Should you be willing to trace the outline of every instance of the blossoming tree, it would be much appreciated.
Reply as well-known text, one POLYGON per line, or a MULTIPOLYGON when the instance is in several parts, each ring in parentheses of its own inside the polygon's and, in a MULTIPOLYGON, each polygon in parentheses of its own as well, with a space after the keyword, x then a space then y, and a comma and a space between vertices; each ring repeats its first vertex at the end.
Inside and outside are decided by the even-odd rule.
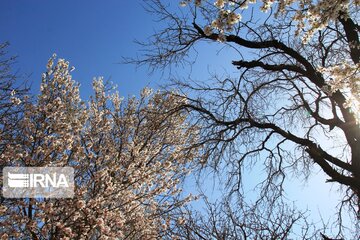
POLYGON ((46 73, 42 75, 41 92, 35 102, 25 102, 24 116, 18 124, 15 144, 8 144, 1 154, 0 161, 2 166, 17 166, 56 167, 69 166, 75 168, 75 194, 73 198, 63 199, 1 199, 0 208, 0 239, 157 239, 178 220, 171 217, 171 212, 185 204, 192 198, 180 195, 179 181, 190 171, 192 163, 198 154, 198 149, 191 147, 197 138, 196 129, 187 124, 187 112, 178 112, 170 117, 167 112, 175 106, 184 104, 183 100, 179 100, 174 94, 159 92, 152 93, 151 89, 144 89, 139 99, 134 97, 126 101, 119 97, 117 92, 109 91, 101 78, 93 80, 94 94, 88 102, 81 101, 79 94, 79 85, 71 79, 69 63, 62 59, 58 60, 54 57, 49 60, 46 73))
MULTIPOLYGON (((238 75, 221 78, 215 75, 213 81, 194 84, 185 81, 177 82, 179 87, 198 97, 188 98, 188 102, 178 109, 189 109, 202 127, 200 143, 204 144, 209 156, 207 161, 201 164, 225 171, 231 197, 237 194, 238 198, 242 200, 243 172, 250 166, 258 166, 266 176, 259 180, 259 198, 254 205, 261 206, 266 202, 268 208, 276 206, 275 202, 284 196, 285 183, 295 174, 308 178, 314 169, 319 169, 327 176, 327 181, 340 188, 343 198, 338 207, 339 218, 334 226, 338 231, 329 233, 340 237, 351 236, 355 239, 359 238, 360 178, 360 131, 359 127, 360 111, 359 67, 360 53, 358 15, 360 2, 356 0, 204 0, 191 0, 179 1, 181 7, 177 8, 170 1, 152 0, 147 9, 164 22, 163 28, 154 34, 151 43, 143 43, 147 51, 143 58, 133 60, 138 64, 146 64, 154 68, 162 68, 192 60, 192 50, 196 48, 198 42, 203 41, 228 46, 220 51, 230 51, 235 58, 231 64, 238 69, 238 75), (343 216, 349 214, 353 223, 343 222, 343 216)), ((287 231, 285 237, 289 236, 291 231, 287 231)), ((229 216, 235 217, 230 211, 229 216)))

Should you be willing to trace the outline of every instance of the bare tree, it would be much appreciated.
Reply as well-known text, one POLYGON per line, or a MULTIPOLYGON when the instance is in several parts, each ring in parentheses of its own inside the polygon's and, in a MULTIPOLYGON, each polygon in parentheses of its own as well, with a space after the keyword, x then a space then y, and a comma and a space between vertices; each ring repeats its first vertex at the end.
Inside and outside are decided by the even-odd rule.
MULTIPOLYGON (((24 101, 28 101, 27 95, 29 91, 29 88, 26 83, 26 80, 23 80, 13 68, 16 61, 16 56, 9 56, 7 49, 10 43, 6 42, 0 44, 0 156, 4 153, 9 145, 17 143, 16 142, 17 131, 16 127, 19 121, 22 117, 24 113, 24 101)), ((0 166, 3 167, 4 166, 1 162, 0 166)))
MULTIPOLYGON (((147 9, 166 25, 153 35, 150 42, 142 43, 145 51, 143 58, 132 60, 138 64, 145 64, 155 69, 191 62, 192 51, 200 41, 219 42, 228 47, 224 50, 238 52, 238 59, 232 60, 232 65, 239 70, 237 76, 222 78, 215 76, 210 80, 202 82, 176 81, 176 86, 189 96, 186 103, 177 109, 186 109, 193 114, 195 122, 201 126, 201 140, 196 144, 205 146, 207 161, 200 164, 211 166, 220 171, 226 170, 230 195, 241 193, 243 185, 242 173, 247 167, 257 165, 263 166, 266 177, 259 181, 260 190, 258 206, 266 202, 271 209, 278 209, 277 201, 281 201, 284 193, 284 182, 295 173, 308 178, 315 166, 319 168, 328 176, 327 182, 337 184, 342 191, 343 197, 338 209, 337 237, 348 236, 359 239, 360 197, 360 141, 359 116, 357 105, 360 54, 359 47, 358 3, 350 1, 347 9, 323 3, 320 18, 311 21, 311 34, 305 31, 305 37, 300 36, 294 19, 298 16, 317 9, 316 2, 312 5, 299 1, 300 10, 289 4, 287 11, 282 11, 284 1, 277 1, 278 5, 269 8, 268 14, 261 17, 255 14, 257 8, 247 9, 246 19, 233 23, 230 29, 225 29, 226 21, 248 1, 215 1, 215 7, 212 1, 183 1, 183 5, 188 4, 188 8, 178 9, 169 2, 157 0, 148 1, 147 9), (350 214, 352 221, 350 227, 342 221, 342 214, 350 214), (350 80, 353 85, 339 88, 337 84, 350 80), (222 11, 225 3, 232 7, 229 11, 222 11), (319 28, 316 21, 323 25, 319 28)), ((203 224, 202 230, 206 229, 207 224, 203 224)), ((269 216, 269 225, 273 222, 269 216)), ((227 219, 232 214, 226 214, 227 219)), ((210 216, 217 216, 216 212, 210 216)))
POLYGON ((218 202, 210 203, 205 196, 204 198, 205 212, 188 208, 179 214, 185 218, 182 224, 178 224, 167 233, 170 239, 178 238, 183 239, 199 239, 203 240, 207 239, 228 240, 263 239, 296 239, 300 238, 305 239, 315 238, 320 229, 315 230, 313 224, 307 222, 305 213, 297 211, 280 202, 273 208, 269 208, 268 206, 259 204, 250 206, 241 200, 233 201, 229 199, 224 199, 218 202))

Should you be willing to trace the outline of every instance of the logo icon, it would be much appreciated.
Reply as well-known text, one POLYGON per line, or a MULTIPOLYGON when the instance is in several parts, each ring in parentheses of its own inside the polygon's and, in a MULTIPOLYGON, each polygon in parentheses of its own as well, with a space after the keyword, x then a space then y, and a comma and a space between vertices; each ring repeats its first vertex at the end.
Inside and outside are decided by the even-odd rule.
POLYGON ((3 170, 3 184, 2 188, 3 196, 7 198, 36 198, 40 197, 49 198, 66 198, 73 197, 74 193, 74 170, 70 167, 5 167, 3 170))
POLYGON ((15 188, 16 187, 29 187, 29 174, 11 174, 9 171, 8 176, 8 183, 9 187, 15 188))

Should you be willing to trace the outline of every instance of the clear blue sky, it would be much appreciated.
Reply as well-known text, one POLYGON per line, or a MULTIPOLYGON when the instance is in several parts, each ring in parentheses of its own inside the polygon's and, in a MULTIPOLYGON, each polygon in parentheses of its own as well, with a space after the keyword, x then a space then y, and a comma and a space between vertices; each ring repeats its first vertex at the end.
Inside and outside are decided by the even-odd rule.
MULTIPOLYGON (((152 34, 158 23, 153 22, 154 17, 147 13, 141 6, 142 0, 108 0, 104 1, 86 0, 61 1, 33 0, 2 0, 0 11, 0 42, 9 41, 11 45, 9 49, 10 54, 19 56, 17 68, 22 74, 31 74, 29 81, 33 83, 33 91, 37 93, 41 74, 44 70, 48 58, 55 52, 59 57, 67 59, 76 69, 73 73, 73 78, 81 83, 80 91, 83 98, 87 98, 90 93, 91 84, 93 77, 102 76, 106 79, 110 79, 119 86, 120 94, 126 96, 138 93, 141 88, 148 85, 155 87, 160 81, 161 72, 149 75, 146 68, 137 69, 134 65, 119 64, 122 57, 130 57, 139 54, 140 47, 133 43, 134 39, 144 40, 152 34)), ((323 183, 324 179, 320 177, 314 182, 309 183, 310 188, 302 189, 300 182, 295 181, 296 188, 290 189, 295 199, 299 196, 298 204, 303 207, 311 199, 310 205, 316 216, 317 207, 323 213, 334 210, 329 208, 334 206, 334 201, 324 201, 328 204, 321 203, 331 195, 326 194, 330 186, 323 183), (322 197, 317 200, 311 195, 315 192, 322 192, 322 197)), ((225 71, 233 72, 230 62, 233 58, 227 53, 218 56, 216 51, 209 51, 207 47, 205 52, 199 51, 198 65, 193 68, 195 77, 204 74, 208 75, 208 66, 215 65, 220 72, 225 71)))
POLYGON ((31 74, 30 80, 33 84, 33 90, 37 91, 39 85, 41 73, 45 70, 46 61, 53 53, 57 53, 58 57, 67 59, 77 69, 73 73, 73 78, 81 83, 81 93, 85 98, 89 93, 93 77, 102 76, 106 79, 110 78, 118 85, 122 94, 135 94, 150 82, 156 81, 157 75, 148 76, 146 68, 137 69, 132 65, 118 64, 123 56, 135 56, 139 48, 132 40, 136 39, 145 40, 153 31, 152 17, 141 7, 141 1, 123 1, 115 0, 99 1, 91 0, 69 1, 23 0, 2 0, 0 11, 0 42, 9 41, 11 45, 9 49, 10 54, 15 54, 19 56, 17 67, 23 74, 31 74))

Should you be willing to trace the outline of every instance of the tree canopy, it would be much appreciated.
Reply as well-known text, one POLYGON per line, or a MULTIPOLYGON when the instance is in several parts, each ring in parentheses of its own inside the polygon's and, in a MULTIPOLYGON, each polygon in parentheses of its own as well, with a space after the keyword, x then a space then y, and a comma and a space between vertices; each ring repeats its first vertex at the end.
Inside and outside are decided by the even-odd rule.
MULTIPOLYGON (((192 169, 193 162, 198 156, 198 148, 188 147, 193 145, 197 137, 197 130, 187 124, 187 112, 177 112, 170 116, 165 113, 182 102, 175 95, 145 88, 141 93, 140 98, 123 99, 99 78, 93 81, 94 94, 87 103, 80 99, 79 86, 72 78, 70 64, 63 59, 57 59, 55 55, 47 63, 47 71, 42 75, 41 92, 34 101, 20 97, 14 104, 24 104, 22 115, 9 140, 1 139, 2 145, 0 160, 1 166, 52 167, 72 166, 75 171, 75 196, 69 199, 35 198, 11 199, 2 197, 0 204, 1 225, 0 232, 1 239, 157 239, 164 235, 165 230, 182 219, 171 214, 175 209, 183 207, 193 196, 181 196, 180 180, 192 169)), ((4 118, 11 116, 7 113, 4 118)))

